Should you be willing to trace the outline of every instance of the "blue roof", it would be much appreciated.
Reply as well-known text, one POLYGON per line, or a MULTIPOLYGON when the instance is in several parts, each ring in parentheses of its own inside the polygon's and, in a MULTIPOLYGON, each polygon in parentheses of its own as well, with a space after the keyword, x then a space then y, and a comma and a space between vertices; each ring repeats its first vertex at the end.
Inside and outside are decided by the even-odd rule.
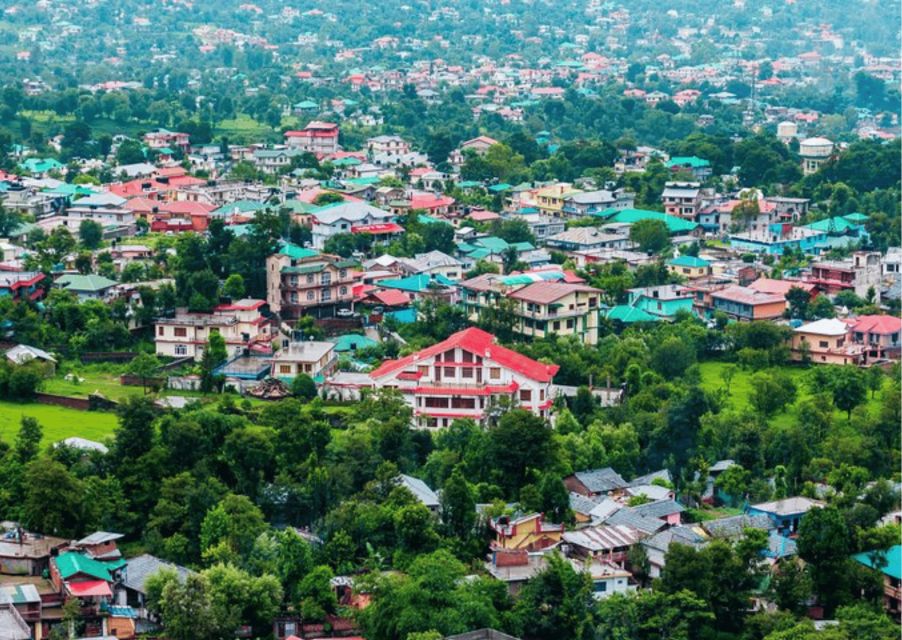
POLYGON ((710 262, 706 260, 697 257, 685 255, 682 255, 678 257, 670 260, 669 259, 668 264, 676 266, 681 266, 695 268, 702 268, 710 266, 710 262))
POLYGON ((898 580, 902 580, 902 545, 896 545, 882 553, 878 551, 864 552, 853 555, 853 559, 866 566, 879 570, 885 575, 898 580), (885 560, 885 564, 880 561, 885 560))
POLYGON ((417 274, 400 279, 384 280, 379 282, 381 287, 416 293, 424 292, 431 287, 440 286, 456 286, 455 282, 439 274, 434 275, 422 274, 417 274))

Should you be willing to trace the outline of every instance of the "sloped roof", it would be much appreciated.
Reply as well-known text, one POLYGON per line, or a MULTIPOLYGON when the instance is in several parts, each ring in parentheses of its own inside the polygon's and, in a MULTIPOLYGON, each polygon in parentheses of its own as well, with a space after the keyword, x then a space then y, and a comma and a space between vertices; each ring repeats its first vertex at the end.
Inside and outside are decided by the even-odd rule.
POLYGON ((753 505, 750 508, 761 512, 772 513, 776 515, 792 515, 805 513, 813 508, 819 508, 824 506, 823 502, 800 496, 796 496, 770 502, 753 505))
POLYGON ((58 569, 63 580, 66 580, 72 576, 80 573, 107 581, 112 581, 111 575, 107 565, 92 558, 83 553, 71 552, 67 552, 59 555, 55 560, 58 569))
POLYGON ((60 277, 54 283, 65 289, 74 291, 99 292, 110 288, 118 284, 114 281, 99 275, 84 275, 68 274, 60 277))
POLYGON ((902 319, 896 316, 888 315, 866 315, 858 318, 852 328, 854 332, 881 334, 890 334, 902 331, 902 319))
POLYGON ((566 542, 594 552, 623 547, 628 547, 637 542, 641 536, 638 531, 628 526, 603 524, 574 531, 566 531, 562 537, 566 542))
POLYGON ((704 268, 710 266, 711 262, 694 256, 682 255, 668 261, 669 265, 696 268, 704 268))
POLYGON ((625 488, 628 484, 619 474, 609 467, 599 469, 579 471, 573 474, 590 492, 599 493, 625 488))
POLYGON ((693 231, 698 227, 697 223, 685 220, 681 218, 655 211, 636 209, 608 209, 593 215, 605 217, 612 216, 608 219, 612 222, 631 224, 648 219, 659 220, 665 223, 668 229, 671 234, 689 232, 693 231))
POLYGON ((545 364, 497 344, 495 336, 478 328, 471 327, 451 335, 448 339, 415 353, 399 359, 384 362, 369 375, 376 379, 404 369, 422 360, 456 347, 487 358, 522 375, 541 382, 550 382, 559 369, 558 365, 545 364))
POLYGON ((681 504, 671 499, 663 499, 631 507, 633 511, 643 516, 657 518, 665 518, 670 515, 677 513, 681 513, 686 510, 681 504))
POLYGON ((883 554, 886 562, 882 565, 874 561, 880 556, 871 552, 864 552, 853 555, 852 558, 861 564, 879 570, 886 575, 897 580, 902 579, 902 546, 895 545, 883 554))
POLYGON ((664 520, 644 515, 636 511, 636 509, 631 507, 623 507, 609 516, 604 520, 605 524, 614 525, 614 524, 625 525, 644 533, 651 535, 667 525, 664 520))
POLYGON ((603 293, 598 289, 585 285, 560 282, 550 282, 545 281, 529 284, 517 290, 508 296, 512 298, 538 304, 548 304, 575 293, 603 293))
POLYGON ((627 324, 639 322, 656 322, 662 319, 641 309, 627 305, 617 305, 608 310, 606 317, 611 320, 616 320, 627 324))
POLYGON ((128 588, 141 593, 145 593, 145 587, 147 579, 152 575, 163 569, 170 569, 176 571, 179 581, 184 581, 191 572, 190 570, 181 566, 164 561, 150 554, 144 554, 128 560, 125 576, 124 585, 128 588))
POLYGON ((436 493, 422 480, 402 473, 398 478, 398 482, 409 490, 421 503, 430 508, 435 508, 439 506, 439 499, 436 493))

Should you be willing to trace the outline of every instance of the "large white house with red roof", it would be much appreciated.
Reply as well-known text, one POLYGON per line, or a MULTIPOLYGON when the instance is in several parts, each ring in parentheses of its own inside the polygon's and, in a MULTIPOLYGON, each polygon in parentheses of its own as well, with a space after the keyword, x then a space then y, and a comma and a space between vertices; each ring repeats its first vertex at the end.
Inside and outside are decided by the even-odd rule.
POLYGON ((442 342, 402 358, 385 362, 369 374, 374 389, 390 388, 399 390, 413 410, 415 425, 421 428, 448 427, 455 419, 468 418, 482 423, 497 410, 502 399, 542 417, 548 418, 553 400, 552 379, 560 367, 537 361, 497 344, 495 336, 480 329, 472 327, 454 334, 442 342))
POLYGON ((301 130, 291 130, 285 132, 285 142, 290 149, 298 149, 319 155, 324 155, 338 152, 339 128, 338 124, 318 121, 312 121, 301 130))

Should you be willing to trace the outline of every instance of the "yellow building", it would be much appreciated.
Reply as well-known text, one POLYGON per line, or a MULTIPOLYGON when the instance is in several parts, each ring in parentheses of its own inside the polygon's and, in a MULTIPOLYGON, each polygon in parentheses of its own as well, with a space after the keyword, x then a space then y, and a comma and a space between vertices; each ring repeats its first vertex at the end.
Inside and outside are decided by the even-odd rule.
POLYGON ((492 542, 492 548, 497 549, 537 551, 555 545, 561 541, 564 530, 564 525, 545 523, 543 513, 534 513, 514 519, 504 516, 492 520, 490 524, 495 534, 495 538, 492 542))
POLYGON ((549 186, 538 190, 535 194, 535 204, 542 212, 560 218, 563 214, 563 208, 566 199, 571 196, 583 192, 579 189, 573 188, 570 184, 562 183, 549 186))

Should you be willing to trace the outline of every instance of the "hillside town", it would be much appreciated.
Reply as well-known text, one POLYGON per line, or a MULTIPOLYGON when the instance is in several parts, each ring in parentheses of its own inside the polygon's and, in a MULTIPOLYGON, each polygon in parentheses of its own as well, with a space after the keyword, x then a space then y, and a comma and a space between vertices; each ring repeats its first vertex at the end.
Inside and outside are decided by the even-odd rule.
POLYGON ((0 640, 327 640, 860 640, 898 638, 902 616, 902 217, 897 8, 882 2, 813 7, 735 2, 713 14, 703 0, 665 11, 647 2, 470 2, 364 7, 358 2, 161 3, 97 0, 78 8, 50 0, 5 6, 0 23, 0 473, 0 640))

